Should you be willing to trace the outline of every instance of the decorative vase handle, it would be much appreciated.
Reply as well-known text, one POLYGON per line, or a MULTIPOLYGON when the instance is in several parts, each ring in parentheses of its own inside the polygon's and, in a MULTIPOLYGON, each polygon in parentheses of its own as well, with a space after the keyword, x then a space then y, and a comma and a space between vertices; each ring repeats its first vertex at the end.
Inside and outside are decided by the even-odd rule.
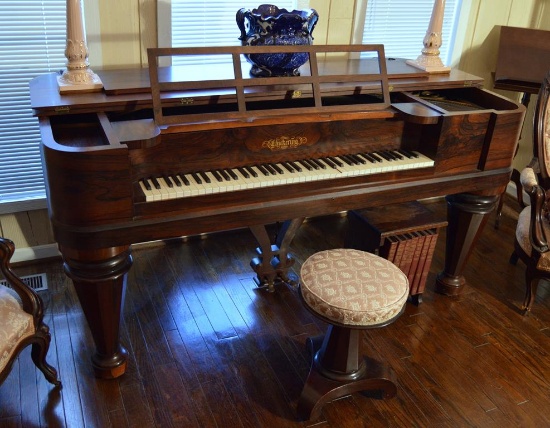
POLYGON ((249 11, 248 11, 244 8, 242 8, 237 11, 236 15, 236 19, 237 25, 240 31, 241 31, 241 35, 238 40, 242 40, 242 41, 246 39, 246 35, 245 24, 244 19, 249 15, 249 11))

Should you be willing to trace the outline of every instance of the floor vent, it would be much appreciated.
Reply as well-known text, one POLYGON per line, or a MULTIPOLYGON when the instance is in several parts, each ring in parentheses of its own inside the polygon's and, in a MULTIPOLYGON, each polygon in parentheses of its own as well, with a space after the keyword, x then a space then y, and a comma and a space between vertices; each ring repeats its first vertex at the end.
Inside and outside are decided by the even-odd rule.
MULTIPOLYGON (((20 277, 23 282, 36 291, 48 290, 47 277, 45 273, 40 273, 42 274, 37 274, 33 275, 20 277)), ((9 286, 8 282, 5 280, 0 280, 0 285, 9 286)))

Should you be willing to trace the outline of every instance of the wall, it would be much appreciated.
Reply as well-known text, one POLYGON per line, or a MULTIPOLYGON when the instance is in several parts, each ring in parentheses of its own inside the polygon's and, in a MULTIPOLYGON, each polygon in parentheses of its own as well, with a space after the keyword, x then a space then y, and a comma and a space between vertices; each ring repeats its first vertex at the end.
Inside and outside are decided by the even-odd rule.
MULTIPOLYGON (((84 0, 87 37, 90 53, 90 67, 119 68, 131 66, 145 66, 146 48, 157 46, 157 1, 162 8, 166 0, 84 0)), ((452 66, 484 78, 486 88, 492 89, 500 25, 534 28, 550 30, 550 0, 463 0, 452 66)), ((14 261, 56 254, 56 248, 50 228, 46 210, 37 210, 0 215, 0 234, 14 240, 18 249, 14 261)), ((353 19, 357 10, 365 9, 366 0, 297 0, 300 8, 311 7, 317 10, 321 18, 315 29, 315 42, 321 44, 348 44, 362 26, 353 19)), ((530 159, 532 108, 536 100, 533 96, 525 124, 518 154, 515 160, 516 168, 521 169, 530 159)), ((519 100, 519 94, 501 91, 504 96, 519 100)))

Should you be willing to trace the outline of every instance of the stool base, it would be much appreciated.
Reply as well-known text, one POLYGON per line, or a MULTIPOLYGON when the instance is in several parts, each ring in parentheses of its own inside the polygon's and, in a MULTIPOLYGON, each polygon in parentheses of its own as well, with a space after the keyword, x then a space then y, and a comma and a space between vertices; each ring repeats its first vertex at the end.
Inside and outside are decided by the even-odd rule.
POLYGON ((387 399, 395 396, 397 391, 393 373, 390 368, 375 360, 365 357, 358 358, 358 340, 360 330, 352 329, 330 325, 327 335, 314 338, 308 338, 306 344, 312 359, 310 371, 297 405, 297 415, 302 420, 315 420, 319 418, 322 408, 326 403, 353 393, 362 391, 375 398, 387 399), (350 362, 350 367, 357 367, 355 371, 347 373, 339 373, 334 376, 326 375, 331 372, 330 367, 323 367, 322 356, 318 353, 326 351, 327 345, 333 337, 337 337, 339 359, 350 362), (345 344, 340 340, 344 338, 345 344))

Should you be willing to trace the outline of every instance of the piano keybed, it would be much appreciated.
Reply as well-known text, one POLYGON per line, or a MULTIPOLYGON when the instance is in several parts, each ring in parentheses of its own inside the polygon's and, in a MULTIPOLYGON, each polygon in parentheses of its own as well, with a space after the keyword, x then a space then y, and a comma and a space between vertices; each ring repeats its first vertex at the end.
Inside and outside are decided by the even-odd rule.
POLYGON ((139 180, 139 186, 145 197, 145 202, 150 202, 245 190, 264 187, 269 187, 355 176, 361 176, 401 170, 430 167, 434 165, 434 161, 419 152, 398 149, 318 158, 253 165, 207 171, 200 171, 189 173, 179 173, 157 177, 153 176, 139 180))

